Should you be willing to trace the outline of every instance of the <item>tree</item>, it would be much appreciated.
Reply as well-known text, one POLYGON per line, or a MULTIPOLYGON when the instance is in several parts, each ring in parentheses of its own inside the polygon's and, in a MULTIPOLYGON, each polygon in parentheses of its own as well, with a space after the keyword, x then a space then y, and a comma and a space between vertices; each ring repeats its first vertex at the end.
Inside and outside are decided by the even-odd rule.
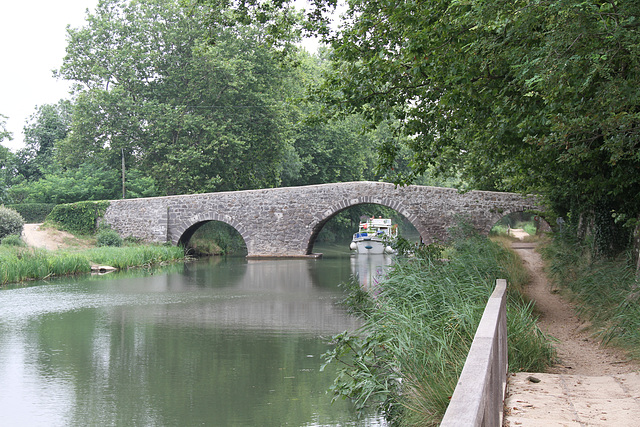
POLYGON ((0 115, 0 143, 2 142, 6 139, 10 141, 11 139, 12 141, 12 136, 11 132, 7 131, 6 127, 6 123, 7 117, 1 114, 0 115))
POLYGON ((378 179, 378 175, 375 166, 376 147, 377 143, 374 134, 367 129, 365 122, 358 114, 325 121, 316 119, 323 105, 313 102, 305 102, 301 100, 309 86, 318 85, 322 80, 322 69, 330 63, 323 55, 313 56, 303 52, 298 55, 298 65, 285 85, 290 91, 289 98, 294 99, 289 109, 286 121, 290 147, 283 164, 282 185, 307 185, 325 183, 378 179))
POLYGON ((247 26, 224 30, 216 34, 216 44, 206 45, 202 43, 207 33, 201 12, 194 8, 189 15, 172 0, 149 0, 128 3, 120 0, 102 0, 82 29, 70 29, 67 55, 59 72, 61 76, 76 82, 76 102, 71 133, 59 147, 59 158, 66 168, 88 161, 118 169, 123 151, 126 163, 149 174, 165 194, 244 189, 277 186, 280 182, 281 161, 287 146, 283 123, 287 108, 281 83, 288 70, 275 51, 264 44, 260 26, 247 26))
MULTIPOLYGON (((119 171, 111 168, 99 167, 89 162, 85 162, 74 168, 63 169, 51 168, 39 179, 35 181, 24 181, 14 184, 8 191, 11 200, 15 203, 70 203, 89 200, 110 200, 120 198, 121 192, 119 171)), ((153 179, 143 175, 137 170, 132 170, 127 172, 127 195, 132 198, 139 197, 150 197, 159 195, 153 179)))
POLYGON ((35 113, 30 117, 29 122, 24 128, 25 142, 25 148, 19 150, 17 154, 19 161, 19 173, 29 180, 36 180, 42 177, 47 169, 54 162, 54 147, 57 142, 63 140, 69 131, 71 118, 71 102, 67 100, 61 100, 56 104, 47 104, 37 107, 35 113))
MULTIPOLYGON (((0 144, 0 204, 8 203, 8 197, 7 190, 11 183, 16 173, 15 166, 16 162, 15 155, 6 147, 0 144)), ((5 139, 10 140, 12 139, 12 134, 6 130, 6 119, 8 118, 0 113, 0 143, 2 143, 5 139)))

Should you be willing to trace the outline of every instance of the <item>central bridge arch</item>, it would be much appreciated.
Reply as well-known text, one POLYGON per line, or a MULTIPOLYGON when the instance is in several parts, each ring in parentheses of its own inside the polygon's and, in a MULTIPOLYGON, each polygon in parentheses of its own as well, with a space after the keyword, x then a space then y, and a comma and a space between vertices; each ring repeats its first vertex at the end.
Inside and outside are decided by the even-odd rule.
POLYGON ((356 206, 366 204, 373 204, 387 207, 393 209, 405 217, 418 232, 422 236, 427 231, 417 228, 421 225, 415 223, 405 214, 406 210, 399 201, 395 201, 384 198, 374 199, 373 201, 368 195, 355 198, 347 199, 343 200, 336 204, 331 206, 325 211, 323 212, 324 218, 312 227, 312 230, 307 243, 307 254, 311 254, 315 242, 320 232, 327 222, 341 212, 356 206))
POLYGON ((455 224, 459 216, 466 217, 477 230, 485 235, 500 218, 510 213, 531 210, 544 210, 535 197, 527 197, 513 193, 474 191, 459 193, 456 189, 412 185, 400 188, 390 183, 364 181, 306 186, 134 199, 112 200, 103 220, 124 237, 132 236, 145 241, 180 243, 187 242, 201 223, 208 221, 221 221, 236 229, 245 241, 249 257, 302 257, 310 255, 316 237, 328 220, 345 209, 360 204, 377 204, 394 209, 415 227, 425 243, 447 239, 447 229, 455 224))

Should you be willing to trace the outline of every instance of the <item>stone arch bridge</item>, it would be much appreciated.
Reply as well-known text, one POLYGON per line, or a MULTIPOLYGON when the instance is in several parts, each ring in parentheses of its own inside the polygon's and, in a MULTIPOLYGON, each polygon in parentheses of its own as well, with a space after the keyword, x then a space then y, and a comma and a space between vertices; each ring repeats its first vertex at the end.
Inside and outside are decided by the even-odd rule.
POLYGON ((245 240, 249 257, 301 257, 310 255, 315 239, 325 223, 342 210, 360 204, 378 204, 392 208, 404 216, 417 230, 425 243, 447 239, 447 229, 455 224, 459 216, 465 217, 481 233, 487 234, 495 223, 507 214, 529 210, 543 210, 535 198, 512 193, 477 191, 461 193, 454 189, 412 185, 403 187, 381 182, 348 182, 342 183, 280 188, 132 199, 112 200, 103 220, 124 237, 131 236, 147 241, 156 242, 187 243, 197 228, 206 222, 214 220, 224 222, 235 228, 245 240))

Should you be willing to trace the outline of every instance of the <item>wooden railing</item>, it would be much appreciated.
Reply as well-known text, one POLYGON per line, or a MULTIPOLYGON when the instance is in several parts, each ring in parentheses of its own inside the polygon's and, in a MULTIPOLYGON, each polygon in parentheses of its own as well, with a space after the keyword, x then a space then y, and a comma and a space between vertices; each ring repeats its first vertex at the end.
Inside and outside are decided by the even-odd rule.
POLYGON ((446 427, 501 426, 503 415, 503 403, 505 395, 508 363, 507 356, 506 303, 506 292, 507 282, 503 279, 497 279, 495 289, 487 304, 453 395, 441 425, 446 427))

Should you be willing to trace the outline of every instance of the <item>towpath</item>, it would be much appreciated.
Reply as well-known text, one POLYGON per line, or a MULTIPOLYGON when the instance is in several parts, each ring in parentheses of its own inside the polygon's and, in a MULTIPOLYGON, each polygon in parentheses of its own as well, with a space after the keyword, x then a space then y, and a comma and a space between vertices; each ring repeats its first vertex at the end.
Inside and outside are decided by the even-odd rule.
POLYGON ((71 234, 63 231, 52 228, 46 228, 40 223, 31 223, 23 225, 22 237, 25 243, 30 247, 43 248, 49 250, 65 249, 71 247, 82 248, 87 246, 86 242, 84 242, 71 234))
POLYGON ((630 360, 622 351, 601 346, 589 331, 589 324, 580 320, 575 313, 571 304, 561 297, 560 293, 549 284, 544 272, 542 259, 535 249, 535 243, 514 243, 513 247, 523 260, 530 273, 531 281, 525 291, 535 303, 539 317, 539 326, 546 334, 558 340, 555 345, 559 362, 544 373, 519 373, 509 377, 507 397, 505 404, 505 426, 640 426, 640 365, 630 360))

